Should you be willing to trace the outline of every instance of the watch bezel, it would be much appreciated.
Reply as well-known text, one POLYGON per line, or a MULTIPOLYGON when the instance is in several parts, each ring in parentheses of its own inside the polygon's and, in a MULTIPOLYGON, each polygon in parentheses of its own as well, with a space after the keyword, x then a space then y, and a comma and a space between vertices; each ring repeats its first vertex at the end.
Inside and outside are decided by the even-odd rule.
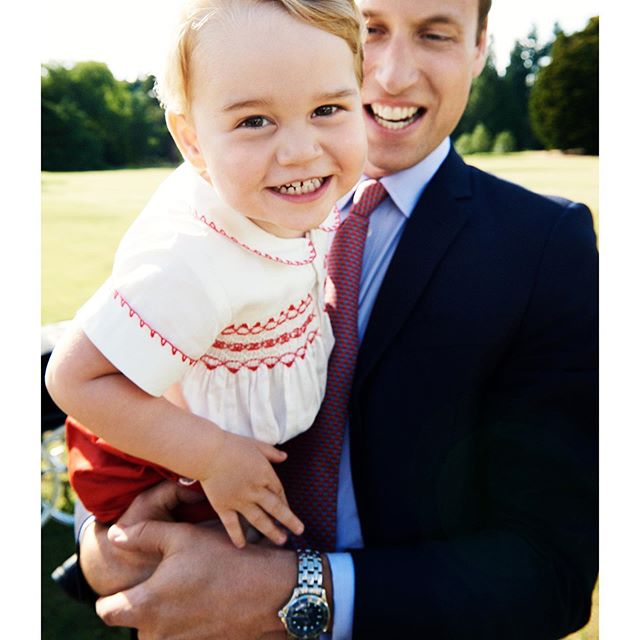
POLYGON ((281 618, 289 635, 297 640, 316 640, 321 633, 325 632, 328 627, 330 620, 330 610, 322 589, 322 596, 314 593, 295 593, 283 611, 281 618), (323 620, 319 623, 318 627, 307 631, 299 631, 295 629, 295 619, 298 612, 295 608, 306 601, 310 604, 312 603, 323 611, 323 620))

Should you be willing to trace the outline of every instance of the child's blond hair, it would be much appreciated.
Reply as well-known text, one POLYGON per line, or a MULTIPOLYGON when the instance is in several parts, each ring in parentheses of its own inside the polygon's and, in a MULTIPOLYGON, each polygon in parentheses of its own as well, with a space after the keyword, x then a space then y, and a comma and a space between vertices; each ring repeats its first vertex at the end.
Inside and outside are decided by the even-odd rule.
POLYGON ((354 67, 358 82, 362 84, 363 72, 362 64, 363 56, 362 48, 364 29, 357 6, 353 0, 185 0, 181 5, 173 38, 163 67, 157 75, 155 88, 157 97, 165 110, 187 115, 189 111, 192 56, 200 30, 207 22, 223 9, 229 9, 240 3, 251 5, 268 4, 282 9, 297 19, 344 39, 354 56, 354 67))

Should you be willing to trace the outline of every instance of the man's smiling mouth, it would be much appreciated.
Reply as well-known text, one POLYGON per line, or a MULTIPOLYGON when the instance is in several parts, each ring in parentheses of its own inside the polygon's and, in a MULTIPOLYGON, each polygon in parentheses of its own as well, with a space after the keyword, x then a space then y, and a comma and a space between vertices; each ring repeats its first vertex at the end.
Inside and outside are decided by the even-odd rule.
POLYGON ((383 127, 389 129, 401 129, 410 125, 422 116, 427 111, 422 107, 402 107, 385 105, 377 103, 372 103, 365 107, 368 112, 375 121, 383 127))

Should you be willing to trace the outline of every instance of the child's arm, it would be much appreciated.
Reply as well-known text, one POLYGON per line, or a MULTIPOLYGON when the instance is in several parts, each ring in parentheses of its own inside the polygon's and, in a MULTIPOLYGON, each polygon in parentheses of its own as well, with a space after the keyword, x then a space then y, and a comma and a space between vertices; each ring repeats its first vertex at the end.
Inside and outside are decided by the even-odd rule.
POLYGON ((174 383, 163 393, 163 397, 165 398, 174 405, 188 411, 189 409, 188 405, 185 399, 181 389, 179 383, 174 383))
POLYGON ((301 533, 303 526, 288 507, 281 484, 270 463, 284 461, 286 454, 267 444, 245 437, 225 432, 212 422, 179 408, 164 398, 151 396, 135 385, 110 363, 78 327, 62 337, 54 350, 46 374, 47 387, 53 399, 63 411, 73 416, 112 445, 130 454, 166 467, 181 475, 199 480, 210 502, 218 514, 233 542, 241 548, 245 542, 238 516, 240 514, 275 543, 283 543, 287 536, 273 523, 273 517, 295 533, 301 533))

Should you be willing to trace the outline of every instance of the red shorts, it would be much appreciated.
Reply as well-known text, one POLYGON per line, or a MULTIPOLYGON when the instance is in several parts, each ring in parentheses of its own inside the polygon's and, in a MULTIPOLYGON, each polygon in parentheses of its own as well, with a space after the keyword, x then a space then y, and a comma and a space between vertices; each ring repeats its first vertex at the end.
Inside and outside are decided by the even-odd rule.
MULTIPOLYGON (((70 483, 85 507, 100 521, 106 523, 114 522, 123 514, 137 495, 147 489, 167 479, 176 482, 180 479, 177 474, 160 466, 129 455, 115 448, 91 432, 73 418, 68 417, 66 421, 66 439, 68 450, 68 466, 70 483)), ((198 522, 218 518, 206 499, 194 504, 181 504, 172 512, 176 520, 190 522, 198 522)), ((202 493, 200 483, 195 483, 188 488, 202 493)))

